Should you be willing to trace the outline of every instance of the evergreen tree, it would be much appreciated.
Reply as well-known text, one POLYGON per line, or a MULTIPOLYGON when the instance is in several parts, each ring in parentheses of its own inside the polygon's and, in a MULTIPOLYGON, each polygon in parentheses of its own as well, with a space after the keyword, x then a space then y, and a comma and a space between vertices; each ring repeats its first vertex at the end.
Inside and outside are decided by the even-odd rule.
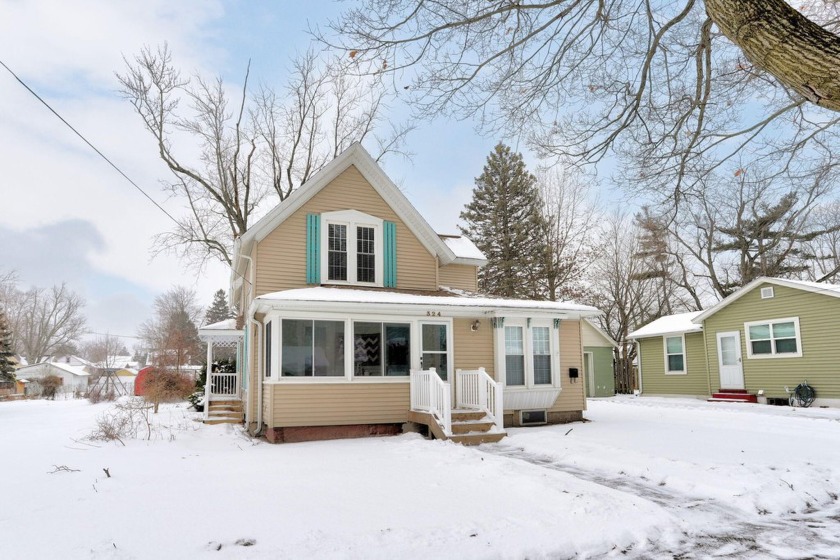
POLYGON ((233 317, 233 315, 228 307, 226 294, 223 289, 219 289, 214 295, 213 301, 211 305, 207 310, 205 316, 204 324, 207 325, 219 322, 233 317))
POLYGON ((14 373, 15 369, 13 363, 14 354, 11 343, 11 330, 4 310, 0 309, 0 381, 14 381, 15 378, 14 373))
POLYGON ((488 157, 482 173, 475 181, 472 200, 460 215, 467 225, 460 228, 482 251, 488 259, 487 265, 480 270, 478 277, 480 290, 488 294, 506 297, 538 297, 539 291, 535 276, 536 264, 546 249, 539 233, 541 228, 540 198, 535 176, 527 171, 521 155, 513 152, 508 146, 499 143, 488 157))

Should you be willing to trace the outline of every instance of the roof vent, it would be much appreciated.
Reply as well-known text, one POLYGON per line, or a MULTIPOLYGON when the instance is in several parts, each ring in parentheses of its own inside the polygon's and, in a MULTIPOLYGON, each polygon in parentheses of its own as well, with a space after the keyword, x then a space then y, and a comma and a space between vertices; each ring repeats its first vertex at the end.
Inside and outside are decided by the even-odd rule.
POLYGON ((764 287, 762 288, 761 289, 761 299, 769 299, 774 297, 774 288, 772 287, 764 287))
POLYGON ((547 424, 547 415, 546 410, 524 410, 520 412, 520 426, 538 425, 547 424))

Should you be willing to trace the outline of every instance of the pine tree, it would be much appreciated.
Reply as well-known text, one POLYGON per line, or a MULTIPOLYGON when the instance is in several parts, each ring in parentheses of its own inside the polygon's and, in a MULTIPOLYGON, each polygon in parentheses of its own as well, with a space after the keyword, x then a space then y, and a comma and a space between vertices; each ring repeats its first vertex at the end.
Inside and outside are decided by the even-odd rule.
POLYGON ((488 157, 482 173, 475 181, 472 200, 460 215, 467 225, 460 228, 482 251, 488 259, 488 264, 479 271, 479 289, 485 293, 505 297, 539 297, 535 274, 537 261, 546 249, 539 233, 541 224, 540 199, 535 177, 527 171, 521 155, 513 152, 508 146, 499 143, 488 157))
POLYGON ((219 322, 234 317, 228 306, 225 290, 221 289, 214 294, 214 298, 212 304, 207 310, 205 316, 204 324, 207 325, 219 322))
POLYGON ((13 363, 14 352, 11 346, 11 330, 4 310, 0 310, 0 381, 14 381, 15 378, 14 373, 15 369, 13 363))

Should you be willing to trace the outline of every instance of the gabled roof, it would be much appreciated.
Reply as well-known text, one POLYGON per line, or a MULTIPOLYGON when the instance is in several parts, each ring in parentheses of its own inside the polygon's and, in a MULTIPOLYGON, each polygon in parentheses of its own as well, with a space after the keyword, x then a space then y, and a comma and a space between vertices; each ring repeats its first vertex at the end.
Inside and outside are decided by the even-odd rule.
POLYGON ((608 343, 615 348, 619 347, 618 343, 613 339, 603 330, 598 326, 590 319, 585 319, 585 322, 599 335, 608 343))
POLYGON ((360 143, 356 142, 316 173, 304 184, 294 191, 283 201, 249 228, 235 243, 234 268, 232 279, 244 273, 245 267, 239 256, 243 254, 250 254, 255 242, 260 241, 342 173, 351 166, 355 166, 363 176, 392 209, 430 253, 439 257, 441 266, 452 263, 482 266, 487 262, 482 254, 473 252, 468 256, 460 256, 466 253, 453 250, 432 228, 384 172, 360 143))
POLYGON ((629 339, 636 339, 660 336, 668 334, 679 334, 693 332, 702 332, 702 325, 696 324, 692 321, 702 312, 698 311, 681 313, 661 317, 632 332, 627 335, 629 339))
POLYGON ((762 284, 772 284, 824 295, 832 297, 840 297, 840 285, 796 280, 767 277, 759 277, 737 291, 722 300, 715 305, 705 310, 692 320, 697 323, 701 323, 707 318, 733 303, 757 287, 762 284))

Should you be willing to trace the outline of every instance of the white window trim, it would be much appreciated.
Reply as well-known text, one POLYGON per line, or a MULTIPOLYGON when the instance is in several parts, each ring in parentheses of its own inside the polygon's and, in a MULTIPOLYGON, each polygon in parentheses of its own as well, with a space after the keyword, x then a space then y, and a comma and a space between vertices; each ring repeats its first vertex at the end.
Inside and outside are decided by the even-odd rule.
POLYGON ((328 312, 284 311, 271 311, 263 322, 274 321, 272 332, 272 377, 262 377, 262 382, 267 385, 282 384, 344 384, 348 383, 379 384, 387 383, 410 384, 410 376, 353 376, 354 362, 354 349, 352 344, 345 344, 345 376, 323 377, 308 376, 298 377, 285 377, 281 376, 282 350, 282 320, 287 319, 324 321, 342 321, 345 325, 345 340, 351 340, 353 333, 353 322, 394 323, 410 324, 411 343, 410 370, 421 370, 420 358, 421 354, 421 334, 422 324, 443 324, 447 326, 448 361, 451 376, 455 375, 455 357, 453 319, 449 316, 429 320, 425 317, 402 315, 368 314, 347 314, 328 312))
POLYGON ((324 284, 374 286, 382 287, 384 283, 384 267, 383 220, 355 210, 344 210, 340 211, 322 213, 320 217, 321 223, 321 236, 320 243, 322 280, 324 284), (329 279, 329 224, 347 225, 347 281, 329 279), (357 242, 356 227, 369 227, 374 229, 375 270, 375 282, 360 282, 356 280, 357 270, 357 242))
POLYGON ((802 357, 803 353, 800 326, 798 317, 783 318, 757 321, 745 322, 744 326, 747 354, 747 359, 774 359, 795 358, 802 357), (797 352, 793 353, 784 353, 776 354, 775 349, 774 338, 772 338, 772 325, 778 323, 785 323, 792 322, 794 323, 797 352), (770 325, 771 333, 771 354, 753 354, 752 347, 752 340, 750 336, 749 327, 758 325, 770 325))
POLYGON ((559 345, 559 329, 553 328, 553 319, 532 319, 529 326, 526 318, 514 318, 506 317, 503 326, 495 329, 496 368, 503 383, 506 391, 556 390, 561 388, 561 377, 559 345), (522 327, 523 331, 525 359, 525 385, 507 385, 506 370, 505 327, 522 327), (552 384, 534 384, 533 344, 532 327, 549 327, 549 335, 552 375, 552 384))
POLYGON ((687 355, 685 339, 685 335, 682 334, 663 335, 664 370, 665 375, 687 375, 687 355), (669 355, 667 347, 667 339, 672 338, 677 338, 677 337, 681 338, 682 342, 683 370, 679 370, 669 371, 668 359, 669 355))

